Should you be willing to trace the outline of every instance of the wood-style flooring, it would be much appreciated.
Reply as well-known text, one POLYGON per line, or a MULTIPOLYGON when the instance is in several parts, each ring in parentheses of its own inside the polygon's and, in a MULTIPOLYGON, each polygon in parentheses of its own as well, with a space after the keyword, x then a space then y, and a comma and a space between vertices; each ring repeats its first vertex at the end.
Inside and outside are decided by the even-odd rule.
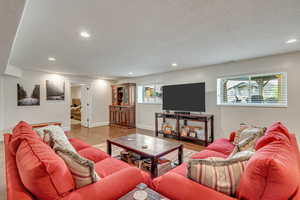
MULTIPOLYGON (((154 131, 147 130, 141 129, 130 129, 115 127, 108 126, 104 126, 92 128, 85 128, 78 124, 79 125, 71 125, 71 132, 69 136, 72 137, 80 139, 91 145, 101 144, 102 143, 106 142, 107 139, 114 138, 131 134, 135 133, 146 134, 144 135, 154 136, 154 131)), ((184 148, 187 148, 192 150, 199 151, 203 150, 204 147, 200 145, 187 142, 179 141, 184 144, 184 148)), ((169 141, 178 141, 174 139, 165 138, 161 136, 161 138, 165 139, 169 141)))

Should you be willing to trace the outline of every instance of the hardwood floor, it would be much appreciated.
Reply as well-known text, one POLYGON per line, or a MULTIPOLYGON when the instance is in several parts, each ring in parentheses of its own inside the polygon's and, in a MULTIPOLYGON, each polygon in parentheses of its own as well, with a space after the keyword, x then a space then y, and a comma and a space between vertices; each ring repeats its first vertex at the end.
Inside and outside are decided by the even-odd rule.
MULTIPOLYGON (((74 137, 82 140, 89 144, 94 145, 106 142, 106 140, 110 138, 114 138, 131 134, 136 133, 144 134, 147 135, 154 136, 154 131, 147 130, 141 129, 130 129, 115 127, 106 126, 91 128, 85 128, 78 124, 79 125, 71 125, 71 128, 70 137, 74 137)), ((203 150, 204 147, 200 145, 187 142, 179 141, 183 143, 184 147, 192 150, 199 151, 203 150)), ((178 141, 173 139, 165 138, 161 136, 161 138, 171 141, 178 141)))

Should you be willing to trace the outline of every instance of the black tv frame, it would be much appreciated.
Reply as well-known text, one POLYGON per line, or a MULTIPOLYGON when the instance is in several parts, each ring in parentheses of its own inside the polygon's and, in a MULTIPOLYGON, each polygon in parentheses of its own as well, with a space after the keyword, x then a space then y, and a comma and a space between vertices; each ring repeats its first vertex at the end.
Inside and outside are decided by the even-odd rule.
POLYGON ((163 86, 163 95, 162 109, 166 111, 167 113, 171 111, 174 111, 174 113, 179 114, 190 114, 192 112, 198 112, 203 113, 201 112, 206 112, 206 86, 205 82, 200 82, 198 83, 191 83, 181 84, 167 85, 163 86), (195 110, 181 109, 169 109, 164 103, 165 94, 164 87, 177 87, 191 85, 197 85, 201 83, 204 91, 204 99, 203 97, 202 101, 204 105, 200 106, 204 109, 195 110))

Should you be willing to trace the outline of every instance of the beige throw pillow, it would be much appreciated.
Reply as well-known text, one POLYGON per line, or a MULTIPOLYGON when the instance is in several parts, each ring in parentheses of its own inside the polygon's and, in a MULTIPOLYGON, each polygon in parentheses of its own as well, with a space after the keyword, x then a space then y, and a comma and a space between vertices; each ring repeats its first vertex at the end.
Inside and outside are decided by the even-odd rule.
POLYGON ((247 150, 239 152, 235 152, 234 154, 229 155, 226 159, 226 160, 235 159, 241 159, 246 158, 250 159, 251 156, 254 155, 255 151, 254 149, 250 149, 252 150, 247 150))
POLYGON ((50 125, 48 126, 36 129, 35 130, 38 134, 43 140, 46 144, 50 145, 53 149, 58 146, 60 146, 69 150, 70 151, 77 152, 69 141, 63 130, 60 126, 50 125))
POLYGON ((245 127, 240 128, 235 137, 234 144, 236 147, 235 151, 237 152, 254 149, 255 144, 258 139, 264 135, 265 130, 264 128, 254 127, 247 127, 243 126, 245 127))
POLYGON ((188 163, 188 175, 187 173, 188 178, 194 181, 211 188, 215 190, 226 194, 231 196, 235 196, 238 184, 239 184, 240 178, 244 171, 246 167, 247 162, 249 158, 248 157, 244 157, 232 159, 228 159, 211 157, 212 158, 190 160, 188 163))
POLYGON ((54 148, 55 152, 64 160, 70 171, 72 175, 75 182, 76 188, 80 188, 87 185, 94 183, 100 180, 100 178, 96 172, 94 166, 94 162, 82 157, 78 154, 72 151, 70 151, 61 147, 62 146, 58 146, 54 148))

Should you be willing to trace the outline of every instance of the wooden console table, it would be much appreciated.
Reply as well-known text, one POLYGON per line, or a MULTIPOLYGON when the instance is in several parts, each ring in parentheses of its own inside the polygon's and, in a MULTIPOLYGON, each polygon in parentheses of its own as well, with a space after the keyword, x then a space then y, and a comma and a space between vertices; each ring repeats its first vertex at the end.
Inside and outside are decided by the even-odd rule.
POLYGON ((164 136, 169 135, 171 135, 175 137, 179 140, 189 140, 197 143, 198 142, 202 142, 206 146, 214 141, 214 115, 206 114, 186 114, 168 113, 162 112, 164 113, 155 113, 155 135, 158 136, 159 134, 163 134, 164 136), (199 139, 199 138, 188 136, 181 136, 181 133, 180 120, 183 120, 185 126, 187 126, 189 120, 190 121, 203 122, 204 124, 204 140, 199 139), (172 119, 176 120, 176 127, 172 134, 166 134, 161 130, 158 129, 158 118, 162 118, 164 124, 166 121, 166 119, 172 119))

